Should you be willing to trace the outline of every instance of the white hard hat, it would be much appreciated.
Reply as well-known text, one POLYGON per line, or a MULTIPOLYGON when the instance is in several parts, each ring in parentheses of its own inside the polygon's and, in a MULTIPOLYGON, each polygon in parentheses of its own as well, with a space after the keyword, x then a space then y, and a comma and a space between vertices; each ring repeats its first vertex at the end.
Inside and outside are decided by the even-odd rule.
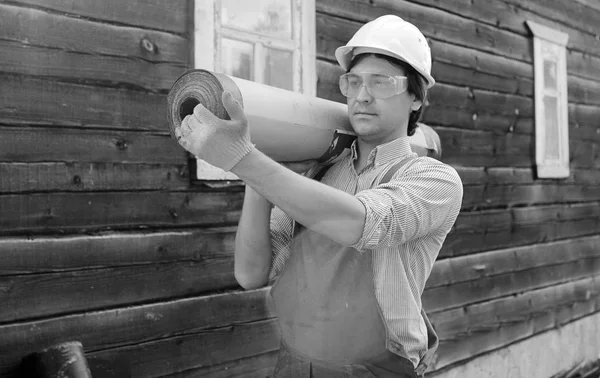
POLYGON ((346 45, 336 49, 335 54, 337 60, 341 67, 346 70, 354 56, 365 53, 375 53, 389 56, 405 62, 411 66, 425 78, 429 88, 435 84, 435 80, 431 75, 431 52, 426 39, 417 27, 395 15, 384 15, 363 25, 354 35, 346 45))

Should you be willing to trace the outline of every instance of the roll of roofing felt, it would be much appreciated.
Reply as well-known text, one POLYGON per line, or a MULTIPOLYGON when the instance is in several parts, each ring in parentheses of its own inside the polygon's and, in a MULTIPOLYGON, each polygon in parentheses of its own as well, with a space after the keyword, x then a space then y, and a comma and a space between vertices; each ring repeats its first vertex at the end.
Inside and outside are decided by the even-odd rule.
MULTIPOLYGON (((168 95, 168 122, 171 134, 174 138, 174 129, 180 125, 185 116, 192 114, 195 106, 201 104, 218 117, 224 119, 229 119, 220 97, 224 91, 230 92, 242 105, 249 122, 250 138, 259 150, 277 161, 286 162, 316 159, 323 163, 331 163, 348 152, 350 146, 356 137, 350 124, 345 104, 305 95, 205 70, 190 70, 179 77, 173 85, 168 95)), ((434 139, 429 134, 437 135, 433 129, 426 127, 424 133, 418 132, 411 137, 411 144, 418 155, 427 155, 427 151, 438 151, 438 146, 430 145, 434 139)))
POLYGON ((174 130, 188 114, 192 114, 195 106, 200 103, 219 118, 228 119, 227 113, 221 102, 221 93, 228 90, 242 105, 248 119, 251 140, 258 149, 275 160, 283 162, 316 159, 323 161, 330 161, 348 148, 355 138, 349 123, 346 105, 237 78, 204 70, 191 70, 179 77, 170 90, 168 97, 168 119, 171 135, 174 136, 174 130))

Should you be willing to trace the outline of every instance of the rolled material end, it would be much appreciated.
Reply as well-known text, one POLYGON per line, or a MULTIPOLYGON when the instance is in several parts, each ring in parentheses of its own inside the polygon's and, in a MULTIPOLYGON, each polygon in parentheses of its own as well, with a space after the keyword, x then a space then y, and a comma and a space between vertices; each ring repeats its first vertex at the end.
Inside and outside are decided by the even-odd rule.
POLYGON ((223 91, 230 91, 239 103, 243 105, 243 101, 240 91, 232 80, 225 75, 211 72, 210 71, 197 69, 198 70, 190 70, 181 75, 175 82, 169 92, 167 99, 168 111, 167 113, 169 130, 173 138, 175 138, 174 129, 178 127, 186 116, 192 114, 195 107, 199 104, 201 104, 217 117, 223 119, 230 119, 221 101, 223 91))

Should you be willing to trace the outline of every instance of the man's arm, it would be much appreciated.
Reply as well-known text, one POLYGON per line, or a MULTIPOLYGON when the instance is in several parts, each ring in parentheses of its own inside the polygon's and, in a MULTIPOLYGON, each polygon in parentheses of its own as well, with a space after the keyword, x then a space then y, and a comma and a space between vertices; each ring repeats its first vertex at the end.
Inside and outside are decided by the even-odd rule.
POLYGON ((356 196, 364 205, 367 211, 365 230, 358 243, 351 246, 359 250, 365 250, 393 246, 417 239, 436 231, 449 231, 454 223, 461 207, 463 192, 462 181, 454 168, 430 158, 422 158, 417 160, 402 172, 398 173, 387 183, 381 184, 374 188, 359 192, 356 196))
POLYGON ((272 252, 270 237, 270 227, 271 203, 250 187, 246 186, 244 202, 235 240, 234 265, 234 274, 237 281, 244 289, 251 289, 261 287, 267 282, 271 266, 272 252))
POLYGON ((360 201, 351 195, 300 175, 282 166, 254 148, 251 144, 247 118, 241 106, 228 92, 224 92, 222 98, 223 104, 230 116, 230 120, 224 120, 216 117, 202 105, 198 104, 194 109, 194 114, 186 116, 173 133, 182 147, 211 164, 234 173, 273 204, 280 208, 292 218, 306 227, 344 245, 350 245, 358 241, 362 233, 365 220, 366 210, 360 201))
POLYGON ((236 164, 231 171, 253 188, 268 200, 305 227, 321 234, 343 245, 351 245, 357 242, 362 235, 366 214, 366 210, 362 203, 352 195, 298 174, 284 167, 266 156, 255 148, 236 164))

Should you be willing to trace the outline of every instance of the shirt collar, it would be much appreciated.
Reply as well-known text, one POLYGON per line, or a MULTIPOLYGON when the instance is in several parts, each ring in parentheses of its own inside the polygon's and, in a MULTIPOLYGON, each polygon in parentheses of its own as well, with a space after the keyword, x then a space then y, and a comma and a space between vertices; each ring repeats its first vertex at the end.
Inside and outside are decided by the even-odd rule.
MULTIPOLYGON (((368 158, 368 163, 374 162, 374 166, 378 166, 405 157, 413 153, 410 144, 410 137, 401 137, 378 146, 372 150, 368 158)), ((358 145, 356 139, 351 146, 351 157, 354 162, 358 157, 358 145)))

